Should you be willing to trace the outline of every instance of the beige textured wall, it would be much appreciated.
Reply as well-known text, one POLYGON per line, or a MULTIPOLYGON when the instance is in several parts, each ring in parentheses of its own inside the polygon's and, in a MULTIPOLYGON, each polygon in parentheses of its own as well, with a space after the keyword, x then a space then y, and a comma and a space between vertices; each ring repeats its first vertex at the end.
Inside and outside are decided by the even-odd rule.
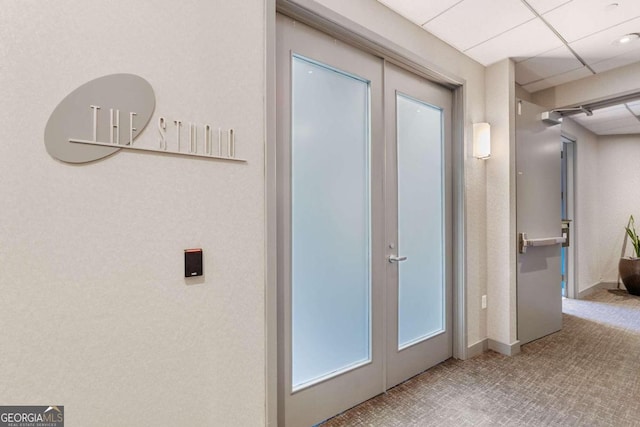
POLYGON ((615 96, 620 96, 640 92, 640 79, 637 78, 640 71, 640 62, 594 75, 575 81, 540 91, 532 94, 533 101, 539 105, 545 106, 553 108, 577 105, 584 103, 599 101, 607 99, 615 96))
MULTIPOLYGON (((597 243, 600 253, 599 267, 602 280, 606 282, 616 282, 618 275, 618 264, 625 234, 624 227, 632 213, 637 222, 636 229, 640 231, 640 174, 638 167, 640 160, 640 135, 625 135, 623 136, 602 136, 598 138, 598 216, 597 243)), ((626 256, 634 255, 630 241, 627 245, 626 256)))
POLYGON ((481 309, 481 296, 486 293, 486 202, 485 195, 487 162, 472 158, 472 123, 484 121, 484 67, 394 12, 375 0, 318 0, 319 3, 390 40, 421 57, 437 67, 466 80, 465 106, 466 110, 465 121, 465 180, 467 217, 466 222, 467 282, 467 310, 468 344, 471 345, 486 338, 486 310, 481 309))
POLYGON ((515 94, 516 98, 524 100, 528 102, 533 102, 532 99, 532 94, 523 89, 520 85, 516 84, 515 85, 515 94))
POLYGON ((510 345, 516 342, 517 336, 516 285, 515 208, 516 204, 515 195, 515 82, 514 65, 511 60, 507 59, 486 68, 486 120, 491 124, 492 156, 487 162, 487 187, 486 191, 487 203, 486 225, 487 233, 487 268, 488 314, 487 324, 488 338, 503 344, 510 345))
MULTIPOLYGON (((262 1, 153 1, 6 0, 0 4, 0 128, 0 194, 2 217, 0 224, 0 321, 3 343, 0 348, 0 404, 64 404, 69 426, 256 426, 265 424, 264 339, 264 5, 262 1), (69 92, 95 77, 118 72, 138 73, 153 85, 158 99, 153 124, 160 114, 184 120, 209 121, 237 129, 238 156, 249 159, 246 165, 125 151, 93 164, 74 166, 51 159, 44 149, 43 130, 50 113, 69 92), (183 276, 183 248, 204 247, 205 274, 203 283, 186 285, 183 276)), ((156 129, 151 125, 137 141, 156 145, 156 129)))

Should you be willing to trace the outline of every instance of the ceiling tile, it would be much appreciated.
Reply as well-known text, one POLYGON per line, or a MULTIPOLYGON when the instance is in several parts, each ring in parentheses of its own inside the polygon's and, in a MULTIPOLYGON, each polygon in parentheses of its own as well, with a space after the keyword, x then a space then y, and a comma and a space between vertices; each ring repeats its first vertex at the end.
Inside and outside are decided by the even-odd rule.
POLYGON ((463 0, 446 0, 430 1, 408 0, 377 0, 406 18, 419 25, 422 25, 431 19, 463 0))
MULTIPOLYGON (((640 122, 629 110, 624 104, 619 104, 610 107, 594 110, 593 115, 589 116, 582 114, 571 115, 571 119, 577 122, 586 128, 599 135, 610 135, 625 134, 640 133, 640 122)), ((640 101, 634 101, 628 104, 640 107, 640 101)))
POLYGON ((596 63, 590 64, 591 68, 598 73, 606 71, 634 63, 640 61, 640 47, 638 42, 635 47, 636 49, 625 53, 596 63))
POLYGON ((516 82, 521 85, 524 85, 542 79, 580 68, 582 65, 566 46, 562 45, 561 47, 551 50, 532 58, 516 63, 515 68, 516 82))
POLYGON ((558 47, 563 45, 559 38, 539 19, 534 19, 487 41, 465 52, 467 55, 486 66, 496 62, 505 58, 523 59, 532 57, 541 53, 558 47), (535 39, 537 43, 530 43, 531 39, 535 39))
POLYGON ((605 128, 608 123, 610 123, 613 121, 625 119, 635 119, 632 113, 628 110, 624 104, 620 104, 622 105, 594 111, 592 116, 588 118, 598 125, 604 125, 605 128))
POLYGON ((593 75, 585 66, 565 73, 560 74, 535 82, 521 86, 527 91, 531 93, 576 80, 593 75))
POLYGON ((600 124, 605 123, 609 121, 618 119, 631 117, 631 115, 623 103, 619 105, 617 105, 605 108, 594 110, 592 116, 588 116, 581 114, 575 116, 576 120, 582 122, 587 123, 600 124))
POLYGON ((573 118, 579 123, 596 133, 600 134, 604 132, 609 132, 621 128, 626 128, 640 125, 640 122, 632 115, 627 110, 626 115, 622 115, 618 118, 613 118, 603 121, 596 122, 592 120, 593 117, 584 116, 573 118))
POLYGON ((527 0, 530 6, 532 6, 539 14, 543 14, 564 4, 568 3, 573 0, 527 0))
MULTIPOLYGON (((622 55, 626 53, 639 48, 640 44, 640 39, 624 45, 613 43, 616 39, 625 34, 633 32, 637 32, 640 28, 640 17, 597 33, 579 40, 570 44, 571 48, 586 61, 589 65, 598 63, 610 58, 622 55)), ((637 2, 640 6, 640 1, 637 2)))
POLYGON ((532 19, 536 16, 520 1, 508 0, 464 0, 423 26, 426 30, 460 50, 464 51, 523 23, 532 19))
POLYGON ((639 115, 640 115, 640 101, 633 101, 635 102, 630 102, 626 104, 632 111, 634 114, 639 115))
POLYGON ((603 124, 599 124, 589 125, 592 131, 599 134, 604 134, 617 131, 618 130, 631 128, 639 126, 640 122, 632 117, 627 119, 613 120, 605 125, 603 124))
POLYGON ((632 126, 624 127, 617 128, 606 131, 604 131, 598 135, 623 135, 636 134, 640 134, 640 122, 637 124, 632 126))
POLYGON ((609 116, 612 114, 618 114, 621 112, 628 111, 626 108, 624 102, 623 104, 619 104, 610 106, 604 108, 600 108, 595 110, 593 116, 589 116, 592 117, 596 117, 609 116))
MULTIPOLYGON (((542 16, 570 43, 577 40, 631 19, 640 16, 640 1, 636 0, 616 0, 615 2, 611 0, 574 0, 551 11, 542 16), (617 3, 619 7, 612 7, 611 5, 617 3)), ((621 37, 624 33, 618 35, 621 37)))

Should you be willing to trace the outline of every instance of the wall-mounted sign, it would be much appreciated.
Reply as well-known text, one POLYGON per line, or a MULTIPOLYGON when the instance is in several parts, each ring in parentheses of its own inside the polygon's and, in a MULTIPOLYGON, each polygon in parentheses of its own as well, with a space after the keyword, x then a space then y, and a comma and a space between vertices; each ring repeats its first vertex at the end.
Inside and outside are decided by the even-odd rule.
POLYGON ((200 124, 159 117, 157 127, 159 135, 156 147, 136 145, 135 140, 143 131, 152 117, 155 107, 155 96, 151 85, 143 78, 130 74, 114 74, 95 79, 79 87, 66 97, 54 110, 47 123, 44 136, 46 149, 51 156, 65 162, 74 163, 84 163, 94 161, 110 155, 121 149, 139 150, 244 162, 244 160, 235 157, 235 135, 233 129, 214 128, 211 124, 200 124))

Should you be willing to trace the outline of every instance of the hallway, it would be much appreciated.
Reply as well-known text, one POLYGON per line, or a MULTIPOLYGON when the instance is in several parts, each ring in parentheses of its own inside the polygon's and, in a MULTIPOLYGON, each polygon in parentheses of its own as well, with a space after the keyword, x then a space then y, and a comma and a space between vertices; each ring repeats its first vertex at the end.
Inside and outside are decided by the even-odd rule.
POLYGON ((467 361, 449 360, 373 399, 324 423, 322 427, 352 426, 547 426, 640 426, 640 303, 640 298, 615 290, 600 290, 584 300, 565 299, 563 303, 563 331, 522 346, 522 353, 514 357, 507 357, 491 351, 467 361))

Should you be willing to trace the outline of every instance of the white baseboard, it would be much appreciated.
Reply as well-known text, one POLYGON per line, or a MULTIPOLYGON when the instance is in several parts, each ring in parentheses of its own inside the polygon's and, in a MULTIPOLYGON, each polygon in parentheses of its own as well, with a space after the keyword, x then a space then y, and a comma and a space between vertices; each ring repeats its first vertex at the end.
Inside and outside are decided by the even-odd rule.
POLYGON ((513 356, 520 353, 520 342, 516 341, 511 344, 507 344, 497 341, 488 338, 488 345, 489 349, 508 356, 513 356))
MULTIPOLYGON (((517 341, 511 344, 507 344, 487 338, 488 339, 481 340, 467 347, 467 359, 473 358, 489 350, 489 349, 508 356, 513 356, 520 353, 521 342, 517 341)), ((601 289, 617 289, 617 282, 598 282, 579 292, 577 298, 582 299, 601 289)), ((624 289, 623 284, 620 289, 624 289)))
POLYGON ((488 339, 484 339, 474 344, 469 346, 467 350, 467 359, 469 359, 477 356, 485 352, 489 349, 488 339))
MULTIPOLYGON (((594 284, 587 288, 579 292, 576 299, 582 299, 592 294, 598 290, 603 289, 617 289, 617 282, 606 282, 602 281, 604 282, 599 282, 594 284)), ((621 289, 625 289, 623 285, 621 285, 621 289)))

